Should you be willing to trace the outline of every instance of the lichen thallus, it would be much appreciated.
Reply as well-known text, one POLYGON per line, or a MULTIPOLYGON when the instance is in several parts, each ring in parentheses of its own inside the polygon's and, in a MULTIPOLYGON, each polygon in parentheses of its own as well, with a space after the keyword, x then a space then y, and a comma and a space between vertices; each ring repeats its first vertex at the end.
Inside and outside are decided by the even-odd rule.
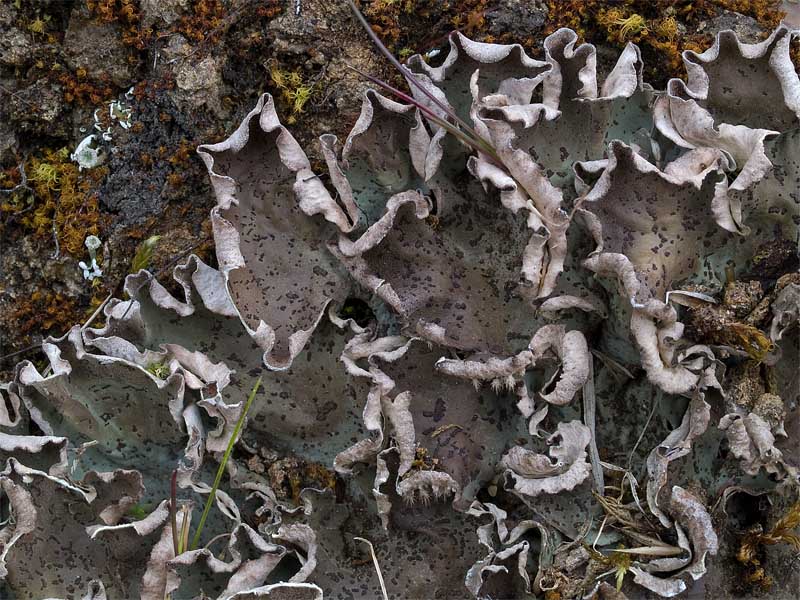
POLYGON ((346 2, 377 48, 404 77, 410 84, 416 88, 444 113, 444 119, 433 109, 412 96, 396 88, 384 81, 366 73, 351 65, 348 67, 389 93, 401 100, 413 105, 433 123, 445 129, 463 143, 474 150, 487 156, 489 160, 498 166, 503 165, 496 151, 489 142, 478 134, 471 126, 458 116, 452 108, 440 100, 424 85, 417 78, 409 69, 401 64, 382 42, 372 29, 368 22, 352 0, 346 0, 346 2))

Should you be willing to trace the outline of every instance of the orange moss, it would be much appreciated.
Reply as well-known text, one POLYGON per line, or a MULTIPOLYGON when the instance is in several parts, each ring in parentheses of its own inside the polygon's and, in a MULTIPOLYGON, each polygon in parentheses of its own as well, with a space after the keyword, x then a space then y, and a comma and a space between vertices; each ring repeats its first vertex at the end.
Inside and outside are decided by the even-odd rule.
POLYGON ((173 188, 178 188, 183 182, 183 176, 178 173, 170 173, 166 179, 167 185, 173 188))
POLYGON ((123 43, 139 50, 145 49, 153 37, 153 31, 151 27, 140 28, 141 14, 137 0, 87 0, 87 6, 90 12, 98 21, 106 23, 118 23, 121 28, 121 35, 123 43))
POLYGON ((780 11, 781 0, 714 0, 713 4, 730 11, 737 12, 752 17, 762 26, 771 29, 775 29, 785 15, 785 13, 780 11))
POLYGON ((136 83, 133 91, 133 95, 137 102, 141 102, 146 99, 151 100, 155 99, 156 91, 154 88, 154 83, 147 80, 136 83))
POLYGON ((114 97, 114 89, 112 84, 108 75, 103 75, 99 81, 89 79, 85 69, 79 68, 73 73, 65 73, 59 76, 58 80, 62 84, 63 88, 62 94, 65 102, 70 104, 87 105, 97 105, 114 97))
POLYGON ((791 39, 790 46, 790 57, 794 65, 796 70, 800 69, 800 39, 796 38, 791 39))
POLYGON ((19 166, 13 166, 8 168, 0 170, 0 189, 5 189, 7 190, 13 188, 21 182, 21 175, 19 166))
POLYGON ((281 0, 265 0, 260 6, 256 8, 256 15, 263 18, 272 18, 281 13, 283 9, 281 0))
POLYGON ((327 489, 331 490, 336 487, 336 473, 318 463, 305 463, 302 474, 302 487, 298 487, 292 486, 292 499, 297 503, 300 499, 300 493, 303 488, 311 487, 319 489, 327 489))
POLYGON ((482 39, 486 23, 485 14, 490 0, 372 0, 368 2, 361 2, 363 12, 371 24, 374 31, 379 35, 386 46, 395 53, 423 52, 443 42, 450 31, 454 28, 475 39, 482 39), (413 37, 416 32, 425 32, 425 37, 413 37), (429 26, 420 26, 420 20, 427 20, 429 26))
POLYGON ((773 579, 766 571, 764 567, 765 557, 764 547, 779 544, 785 544, 790 546, 796 551, 800 552, 800 536, 796 531, 800 526, 800 500, 789 507, 787 512, 766 534, 756 527, 742 537, 736 556, 737 560, 746 568, 746 583, 759 588, 763 591, 769 590, 773 583, 773 579))
POLYGON ((414 9, 415 4, 414 0, 374 0, 362 10, 369 21, 375 33, 381 37, 383 42, 391 49, 397 44, 401 37, 401 31, 399 20, 401 13, 410 14, 414 9))
POLYGON ((188 164, 192 157, 198 144, 185 139, 182 139, 179 143, 176 151, 167 161, 173 166, 180 166, 188 164))
MULTIPOLYGON (((179 33, 192 42, 218 42, 224 32, 225 25, 230 23, 231 14, 224 0, 192 0, 191 5, 191 13, 180 17, 174 25, 163 31, 154 31, 152 27, 142 27, 139 0, 87 0, 87 5, 91 13, 99 22, 116 23, 121 27, 121 37, 124 44, 138 50, 147 49, 154 40, 162 38, 171 33, 179 33)), ((262 0, 254 10, 254 14, 261 18, 272 18, 282 11, 282 0, 262 0)), ((138 56, 132 55, 127 58, 132 63, 138 62, 138 56)))
POLYGON ((219 40, 221 29, 227 15, 227 11, 221 0, 197 0, 192 7, 192 14, 181 18, 174 30, 183 35, 188 39, 197 42, 206 42, 215 43, 219 40))
POLYGON ((17 343, 26 344, 30 342, 31 333, 49 334, 60 335, 67 331, 76 321, 77 306, 74 300, 60 293, 49 291, 36 290, 29 298, 21 299, 3 320, 7 322, 18 333, 17 343))
MULTIPOLYGON (((326 489, 335 489, 337 480, 335 473, 318 463, 304 461, 296 457, 285 457, 274 461, 267 469, 271 486, 279 498, 291 498, 295 504, 300 504, 300 492, 305 488, 326 489)), ((255 468, 263 469, 263 464, 255 468)))
POLYGON ((476 37, 485 26, 485 11, 487 0, 480 0, 477 2, 473 2, 473 6, 469 6, 467 12, 451 17, 450 21, 454 28, 458 29, 465 35, 471 37, 476 37))

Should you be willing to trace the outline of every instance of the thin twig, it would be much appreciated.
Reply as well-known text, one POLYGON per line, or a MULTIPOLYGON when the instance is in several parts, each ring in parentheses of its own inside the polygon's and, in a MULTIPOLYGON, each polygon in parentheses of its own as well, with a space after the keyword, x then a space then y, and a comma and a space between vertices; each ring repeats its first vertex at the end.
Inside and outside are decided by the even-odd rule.
POLYGON ((590 352, 603 362, 607 366, 609 367, 616 380, 620 381, 619 377, 617 377, 618 371, 625 375, 629 379, 634 379, 634 375, 621 364, 598 350, 592 349, 590 352))
POLYGON ((172 266, 191 252, 204 244, 212 238, 208 235, 206 235, 197 243, 178 254, 173 260, 168 263, 163 267, 156 273, 156 277, 157 277, 165 273, 172 266))
POLYGON ((2 85, 0 85, 0 89, 11 96, 11 97, 16 98, 30 107, 35 108, 34 104, 28 101, 20 95, 20 92, 14 92, 2 85))
POLYGON ((589 515, 586 523, 583 528, 578 534, 576 538, 568 542, 561 542, 554 553, 564 552, 580 544, 582 540, 586 539, 594 523, 594 515, 589 515))
POLYGON ((375 45, 380 51, 390 62, 410 83, 416 87, 430 100, 449 117, 452 119, 466 131, 475 137, 479 137, 470 125, 465 122, 454 112, 452 108, 440 101, 436 96, 420 83, 411 71, 400 63, 382 42, 375 33, 366 19, 356 6, 353 0, 346 0, 352 11, 375 45))
POLYGON ((219 540, 224 538, 229 537, 233 534, 230 533, 222 533, 212 538, 203 548, 209 550, 213 543, 219 540))
POLYGON ((608 515, 605 515, 599 529, 594 541, 591 548, 596 550, 596 545, 598 542, 601 536, 608 519, 608 515))
POLYGON ((24 164, 24 160, 18 166, 20 173, 21 180, 20 183, 11 188, 5 189, 0 189, 0 193, 9 194, 16 192, 19 189, 26 189, 31 192, 35 191, 28 185, 28 180, 27 176, 25 172, 24 164))
POLYGON ((37 344, 33 344, 29 346, 11 353, 0 356, 0 361, 3 361, 7 359, 18 355, 23 354, 29 351, 41 348, 41 343, 37 344))
MULTIPOLYGON (((419 109, 424 111, 429 118, 475 149, 486 154, 495 165, 502 168, 503 164, 495 148, 472 127, 460 117, 455 110, 446 103, 441 101, 424 85, 417 78, 411 70, 401 64, 381 41, 363 15, 352 0, 346 0, 353 13, 377 48, 404 77, 408 83, 418 89, 437 107, 443 112, 446 118, 442 119, 435 112, 418 100, 414 99, 410 102, 419 109), (435 115, 437 119, 431 118, 431 114, 435 115)), ((391 88, 387 83, 367 75, 370 80, 382 87, 391 88)))
POLYGON ((373 544, 368 540, 364 538, 360 537, 354 537, 353 539, 364 543, 368 545, 371 556, 379 581, 382 593, 383 600, 388 600, 388 595, 382 573, 374 550, 373 544))
MULTIPOLYGON (((41 348, 41 343, 37 344, 34 344, 27 347, 5 355, 0 356, 0 362, 26 352, 41 348)), ((84 330, 88 327, 111 298, 112 298, 113 294, 109 294, 84 324, 80 329, 84 330)))
MULTIPOLYGON (((41 349, 41 343, 34 344, 16 351, 0 356, 0 361, 4 361, 15 356, 34 350, 41 349)), ((99 312, 111 298, 113 294, 109 294, 106 298, 90 317, 87 321, 81 328, 84 331, 96 317, 99 312)))
POLYGON ((627 463, 627 470, 630 471, 632 463, 633 457, 647 430, 654 414, 658 401, 661 397, 661 393, 657 391, 653 397, 652 406, 646 422, 640 434, 629 455, 627 463))
POLYGON ((459 425, 454 423, 450 423, 439 427, 430 435, 431 438, 435 438, 440 435, 446 431, 455 428, 461 430, 464 428, 459 425))
POLYGON ((112 297, 114 293, 110 293, 103 301, 95 310, 89 318, 84 324, 81 328, 81 330, 87 329, 112 297))
POLYGON ((426 117, 437 125, 445 129, 455 137, 462 141, 475 150, 487 154, 496 165, 500 166, 501 162, 494 148, 478 135, 474 134, 469 130, 463 130, 437 115, 431 108, 423 104, 411 96, 402 91, 379 79, 366 73, 358 68, 348 64, 346 66, 368 80, 420 110, 426 117))
POLYGON ((685 551, 677 546, 661 545, 656 546, 642 546, 631 548, 619 548, 614 551, 616 552, 626 554, 636 554, 641 556, 658 557, 664 557, 679 556, 685 551))
POLYGON ((590 435, 589 454, 594 482, 595 490, 601 496, 605 494, 604 476, 597 445, 596 432, 596 400, 594 382, 593 357, 590 355, 588 359, 589 373, 582 392, 583 399, 584 419, 584 424, 590 429, 590 435))

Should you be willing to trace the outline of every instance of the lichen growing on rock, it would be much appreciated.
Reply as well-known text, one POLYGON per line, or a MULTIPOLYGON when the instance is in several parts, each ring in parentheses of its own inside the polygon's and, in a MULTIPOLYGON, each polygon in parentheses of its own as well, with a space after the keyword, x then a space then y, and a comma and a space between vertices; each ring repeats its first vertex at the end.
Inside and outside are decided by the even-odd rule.
POLYGON ((565 28, 546 38, 544 60, 531 59, 520 46, 478 43, 456 32, 439 67, 412 56, 407 63, 418 107, 366 92, 358 121, 343 144, 330 134, 319 139, 326 169, 316 171, 301 146, 279 120, 273 99, 265 94, 228 139, 198 148, 218 200, 211 217, 218 269, 193 256, 174 269, 173 293, 147 270, 126 278, 126 298, 107 302, 103 327, 80 326, 43 344, 47 368, 23 361, 1 391, 0 481, 12 519, 3 524, 0 574, 15 597, 102 596, 260 598, 379 597, 384 580, 391 597, 581 597, 613 593, 608 577, 629 597, 677 596, 714 571, 724 550, 716 508, 733 489, 796 495, 799 485, 797 445, 797 284, 782 273, 753 277, 755 250, 776 238, 798 243, 800 81, 788 55, 794 31, 781 26, 761 44, 745 44, 724 31, 708 51, 683 55, 689 77, 657 92, 644 81, 641 53, 629 43, 605 78, 598 77, 596 49, 565 28), (244 408, 248 392, 263 378, 200 548, 189 548, 173 536, 189 529, 244 408), (767 342, 758 354, 682 323, 710 305, 745 320, 768 298, 744 335, 767 342), (430 116, 452 112, 471 125, 492 153, 475 151, 430 116), (360 563, 354 537, 372 540, 380 578, 360 563), (357 321, 342 308, 358 300, 364 307, 357 321), (448 111, 419 91, 421 85, 448 111))

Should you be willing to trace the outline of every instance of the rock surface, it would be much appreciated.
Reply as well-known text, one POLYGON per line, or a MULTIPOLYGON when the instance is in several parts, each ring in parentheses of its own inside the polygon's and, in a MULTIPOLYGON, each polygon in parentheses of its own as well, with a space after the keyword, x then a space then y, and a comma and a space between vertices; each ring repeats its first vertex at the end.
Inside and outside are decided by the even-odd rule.
POLYGON ((72 70, 83 69, 92 80, 108 75, 115 86, 122 88, 132 84, 134 73, 131 64, 127 61, 128 52, 118 34, 117 28, 113 24, 96 22, 85 8, 76 8, 72 13, 64 39, 64 47, 68 65, 72 70))

